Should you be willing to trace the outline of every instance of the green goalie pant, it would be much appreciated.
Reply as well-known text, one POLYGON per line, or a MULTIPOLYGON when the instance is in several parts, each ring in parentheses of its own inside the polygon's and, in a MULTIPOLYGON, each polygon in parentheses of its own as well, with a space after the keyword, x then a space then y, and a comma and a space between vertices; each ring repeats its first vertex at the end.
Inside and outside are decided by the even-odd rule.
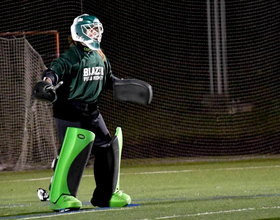
POLYGON ((122 152, 123 140, 122 129, 119 127, 117 127, 115 135, 112 139, 111 142, 106 145, 101 146, 95 149, 94 150, 95 158, 94 169, 94 173, 96 185, 91 202, 93 206, 106 207, 110 207, 110 200, 113 194, 119 190, 120 178, 120 168, 121 156, 122 152))
POLYGON ((74 197, 76 196, 83 172, 88 161, 92 148, 95 137, 94 133, 90 131, 84 129, 69 127, 66 132, 62 147, 58 159, 52 181, 50 189, 50 201, 51 203, 50 208, 55 211, 80 209, 82 205, 80 201, 74 197))

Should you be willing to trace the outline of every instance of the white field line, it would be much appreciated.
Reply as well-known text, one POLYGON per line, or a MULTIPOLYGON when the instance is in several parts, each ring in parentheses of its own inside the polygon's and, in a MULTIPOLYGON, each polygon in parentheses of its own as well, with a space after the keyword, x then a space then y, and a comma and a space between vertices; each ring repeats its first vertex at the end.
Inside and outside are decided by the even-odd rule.
POLYGON ((122 175, 143 175, 156 174, 160 174, 177 173, 193 172, 202 171, 210 171, 214 170, 219 171, 236 170, 240 170, 257 169, 264 169, 275 168, 279 168, 280 166, 280 165, 274 165, 272 166, 260 166, 244 167, 226 168, 222 168, 204 169, 196 169, 180 170, 176 170, 158 171, 143 172, 133 173, 122 173, 122 175))
MULTIPOLYGON (((121 175, 149 175, 160 174, 179 173, 193 172, 202 171, 210 171, 214 170, 219 171, 238 170, 260 169, 261 169, 280 168, 280 165, 273 165, 269 166, 256 166, 242 167, 226 168, 222 168, 204 169, 195 169, 179 170, 175 170, 157 171, 140 172, 130 173, 121 173, 121 175)), ((33 181, 50 180, 51 177, 44 177, 42 178, 38 178, 24 179, 12 180, 0 181, 0 183, 15 182, 29 182, 33 181)), ((92 175, 83 175, 83 177, 93 177, 93 173, 92 175)))
MULTIPOLYGON (((141 219, 142 220, 148 220, 157 219, 155 220, 170 219, 179 218, 190 217, 203 216, 221 214, 231 213, 242 212, 252 211, 261 210, 280 209, 280 206, 273 206, 271 207, 266 207, 256 208, 252 207, 239 209, 233 209, 227 210, 213 211, 196 213, 181 215, 163 216, 150 219, 149 218, 141 219)), ((43 218, 49 218, 62 216, 79 214, 88 213, 98 212, 119 211, 123 211, 131 209, 131 208, 126 207, 126 208, 113 209, 95 210, 87 210, 75 212, 69 212, 53 214, 44 214, 36 216, 30 217, 19 217, 20 219, 27 220, 43 218)))
MULTIPOLYGON (((204 216, 210 215, 221 214, 231 213, 242 212, 250 211, 263 210, 276 209, 280 209, 280 206, 271 206, 273 207, 268 207, 254 208, 252 207, 239 209, 223 210, 217 211, 213 211, 198 213, 189 214, 181 215, 165 216, 159 217, 153 218, 157 220, 166 219, 170 219, 186 217, 204 216)), ((144 219, 141 220, 151 220, 146 218, 144 219)))

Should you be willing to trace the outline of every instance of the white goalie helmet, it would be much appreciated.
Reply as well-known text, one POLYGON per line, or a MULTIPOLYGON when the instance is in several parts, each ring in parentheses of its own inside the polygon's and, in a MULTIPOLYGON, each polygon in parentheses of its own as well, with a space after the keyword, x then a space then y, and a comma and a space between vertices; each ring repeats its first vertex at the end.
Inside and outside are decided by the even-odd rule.
POLYGON ((92 15, 84 14, 75 18, 72 25, 71 26, 71 35, 73 40, 76 41, 80 42, 84 44, 92 50, 99 50, 100 48, 100 44, 102 37, 103 31, 104 33, 103 27, 101 23, 98 18, 92 15))

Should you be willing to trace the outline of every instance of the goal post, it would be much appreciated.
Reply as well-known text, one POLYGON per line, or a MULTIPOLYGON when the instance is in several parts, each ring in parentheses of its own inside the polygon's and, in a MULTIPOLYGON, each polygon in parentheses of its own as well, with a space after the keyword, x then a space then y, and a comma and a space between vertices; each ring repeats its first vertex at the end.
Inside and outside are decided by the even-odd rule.
POLYGON ((0 33, 0 37, 11 37, 26 36, 43 35, 54 35, 55 39, 55 43, 56 57, 59 57, 60 53, 59 36, 59 32, 56 30, 50 30, 48 31, 22 31, 10 32, 0 33))
POLYGON ((32 89, 36 82, 40 80, 42 71, 46 68, 40 55, 30 44, 25 37, 7 38, 0 37, 0 72, 1 76, 0 93, 1 106, 0 111, 0 116, 1 120, 0 127, 1 130, 0 135, 1 140, 0 145, 0 170, 22 170, 36 168, 43 166, 48 166, 57 154, 56 148, 58 143, 52 115, 52 107, 51 103, 43 102, 31 98, 32 89))

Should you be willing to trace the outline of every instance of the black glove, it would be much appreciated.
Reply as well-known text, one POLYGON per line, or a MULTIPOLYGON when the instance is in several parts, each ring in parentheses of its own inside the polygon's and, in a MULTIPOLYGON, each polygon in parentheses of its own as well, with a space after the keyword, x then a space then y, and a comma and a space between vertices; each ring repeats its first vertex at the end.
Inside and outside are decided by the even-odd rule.
POLYGON ((32 94, 33 99, 34 98, 43 101, 47 101, 54 102, 57 98, 56 94, 55 89, 49 82, 45 81, 40 81, 34 86, 32 94))

